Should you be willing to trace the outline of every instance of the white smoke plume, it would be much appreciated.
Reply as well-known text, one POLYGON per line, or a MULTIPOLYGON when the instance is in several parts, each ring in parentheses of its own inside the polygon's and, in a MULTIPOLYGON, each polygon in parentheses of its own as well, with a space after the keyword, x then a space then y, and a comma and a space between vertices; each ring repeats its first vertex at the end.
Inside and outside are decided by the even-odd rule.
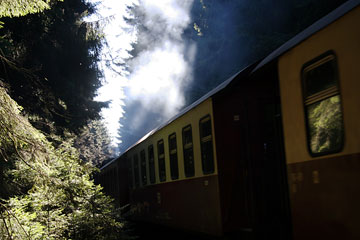
MULTIPOLYGON (((152 128, 176 114, 185 104, 183 88, 192 81, 192 65, 196 51, 196 47, 185 45, 181 35, 191 22, 190 13, 193 0, 140 0, 137 11, 141 18, 137 31, 138 33, 137 42, 139 50, 132 60, 128 63, 131 68, 126 93, 126 103, 137 108, 131 118, 126 120, 127 125, 121 127, 139 134, 144 134, 152 128), (150 120, 147 116, 151 116, 153 124, 143 123, 150 120)), ((123 142, 128 139, 122 139, 123 142)))

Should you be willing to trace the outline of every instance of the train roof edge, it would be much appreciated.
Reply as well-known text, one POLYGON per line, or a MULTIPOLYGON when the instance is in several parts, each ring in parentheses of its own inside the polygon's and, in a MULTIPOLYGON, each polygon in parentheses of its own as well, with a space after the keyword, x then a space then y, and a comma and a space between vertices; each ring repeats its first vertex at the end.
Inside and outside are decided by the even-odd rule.
POLYGON ((174 121, 185 114, 192 109, 199 105, 206 100, 210 98, 224 89, 229 85, 232 83, 235 78, 239 78, 241 76, 247 76, 251 71, 258 63, 259 62, 257 62, 248 66, 234 74, 234 75, 223 82, 203 96, 188 106, 184 108, 177 114, 165 122, 161 124, 146 134, 142 137, 135 143, 128 148, 122 153, 121 153, 119 157, 115 158, 101 167, 100 166, 100 170, 101 170, 110 165, 125 154, 131 149, 147 139, 147 138, 151 136, 156 132, 160 130, 174 121))
POLYGON ((263 67, 294 47, 314 34, 324 28, 356 7, 360 4, 360 0, 349 0, 334 10, 311 25, 307 28, 296 35, 288 41, 275 50, 266 57, 261 60, 250 65, 239 71, 206 94, 191 104, 180 111, 180 112, 170 119, 152 130, 146 134, 117 157, 100 167, 100 171, 110 165, 118 159, 125 155, 128 151, 139 144, 158 131, 186 113, 200 104, 211 97, 212 97, 226 88, 233 82, 235 78, 240 78, 251 75, 263 67))
POLYGON ((356 7, 360 4, 360 0, 349 0, 338 7, 302 31, 286 42, 266 57, 253 69, 252 73, 258 70, 291 49, 311 36, 321 30, 347 13, 356 7))

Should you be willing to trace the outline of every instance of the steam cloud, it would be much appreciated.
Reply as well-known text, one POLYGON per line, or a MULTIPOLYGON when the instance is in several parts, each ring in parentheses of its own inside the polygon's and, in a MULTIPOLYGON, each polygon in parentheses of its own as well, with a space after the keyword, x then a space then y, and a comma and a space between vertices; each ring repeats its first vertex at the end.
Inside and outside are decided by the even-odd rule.
POLYGON ((122 125, 120 130, 122 139, 120 150, 122 152, 142 136, 162 122, 168 119, 177 113, 185 105, 185 99, 183 93, 183 88, 192 82, 192 64, 194 60, 196 51, 195 45, 190 46, 185 44, 181 36, 190 23, 190 12, 193 1, 175 0, 165 0, 161 1, 147 0, 141 0, 137 10, 142 22, 138 27, 137 45, 135 51, 138 54, 129 62, 130 72, 128 85, 125 90, 126 98, 125 102, 126 106, 126 118, 121 120, 122 125))

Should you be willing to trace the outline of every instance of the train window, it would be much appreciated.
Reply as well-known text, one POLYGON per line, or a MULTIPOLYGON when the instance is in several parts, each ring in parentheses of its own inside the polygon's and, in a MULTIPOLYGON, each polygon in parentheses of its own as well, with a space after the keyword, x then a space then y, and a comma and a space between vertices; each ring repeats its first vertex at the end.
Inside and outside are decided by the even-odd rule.
POLYGON ((153 145, 150 145, 148 148, 149 164, 149 171, 150 183, 153 184, 154 184, 156 180, 155 177, 155 167, 154 154, 154 150, 153 145))
POLYGON ((184 127, 182 131, 183 147, 184 162, 185 174, 186 177, 191 177, 195 175, 194 165, 193 148, 192 130, 191 125, 184 127))
POLYGON ((164 142, 165 141, 162 140, 158 141, 158 155, 159 173, 159 178, 161 182, 166 181, 166 174, 165 159, 164 146, 164 142))
POLYGON ((212 131, 211 120, 210 115, 206 116, 200 120, 200 131, 201 151, 202 165, 203 173, 205 174, 209 174, 214 172, 214 159, 213 152, 212 135, 212 131))
POLYGON ((134 182, 135 188, 139 187, 140 186, 139 171, 139 165, 138 156, 136 153, 133 158, 134 174, 134 182))
POLYGON ((131 158, 127 158, 128 164, 128 171, 129 187, 131 189, 133 189, 134 184, 133 181, 133 167, 132 163, 131 158))
POLYGON ((140 167, 141 172, 141 176, 142 186, 148 185, 147 184, 147 174, 146 170, 147 172, 146 165, 147 165, 146 162, 146 157, 145 150, 142 150, 140 153, 140 157, 141 169, 140 167))
POLYGON ((169 142, 169 151, 170 165, 171 179, 173 180, 178 179, 179 175, 178 170, 178 162, 177 149, 176 134, 174 133, 168 136, 170 137, 168 138, 169 142))
POLYGON ((314 60, 304 65, 302 72, 302 77, 304 93, 304 100, 308 140, 308 147, 312 156, 317 156, 341 151, 343 147, 344 136, 343 119, 340 92, 338 85, 338 78, 337 63, 335 54, 331 52, 327 52, 314 60))

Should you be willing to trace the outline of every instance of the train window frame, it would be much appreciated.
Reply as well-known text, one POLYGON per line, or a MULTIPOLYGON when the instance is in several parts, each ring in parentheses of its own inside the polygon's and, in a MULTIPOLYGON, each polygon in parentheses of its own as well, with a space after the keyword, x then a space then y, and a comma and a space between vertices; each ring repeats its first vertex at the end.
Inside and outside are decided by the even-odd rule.
POLYGON ((312 158, 336 153, 343 151, 345 138, 345 133, 343 115, 342 99, 340 85, 340 81, 338 69, 337 57, 334 51, 330 50, 307 62, 303 66, 301 70, 301 77, 303 97, 303 103, 306 128, 306 133, 307 149, 312 158), (312 116, 316 116, 314 112, 320 112, 318 115, 321 113, 320 109, 321 105, 325 106, 331 104, 338 105, 336 109, 340 115, 336 117, 340 128, 336 130, 340 132, 338 136, 339 140, 334 147, 332 147, 326 150, 321 150, 321 146, 319 152, 315 150, 313 145, 316 135, 320 135, 320 130, 316 129, 316 124, 314 120, 312 120, 312 116), (307 77, 309 72, 320 68, 320 67, 324 68, 325 64, 330 65, 332 73, 331 77, 334 79, 326 80, 329 86, 320 88, 317 85, 318 91, 314 92, 308 89, 309 82, 311 78, 307 77))
POLYGON ((140 168, 141 184, 142 186, 146 186, 147 184, 147 161, 146 156, 145 149, 144 149, 140 151, 140 168))
POLYGON ((203 174, 206 175, 211 174, 215 172, 215 159, 213 142, 214 136, 213 138, 212 120, 211 115, 207 114, 199 120, 199 124, 200 142, 201 157, 202 167, 203 174), (202 126, 202 125, 206 123, 209 122, 210 124, 210 135, 203 136, 204 130, 202 126), (205 157, 206 152, 210 153, 211 158, 209 163, 207 159, 208 156, 205 157), (208 150, 208 147, 210 147, 210 150, 208 150))
POLYGON ((175 131, 174 133, 170 134, 168 137, 169 158, 170 166, 170 175, 172 180, 180 179, 179 178, 179 169, 178 162, 177 143, 177 139, 175 131))
POLYGON ((183 151, 184 165, 184 169, 185 177, 194 177, 195 175, 195 164, 193 147, 194 143, 193 142, 193 137, 192 128, 191 124, 188 125, 182 128, 182 141, 183 151), (190 136, 191 142, 187 142, 187 140, 185 134, 186 131, 190 132, 190 136))
POLYGON ((138 155, 136 152, 133 156, 133 166, 134 172, 133 170, 134 174, 134 188, 136 188, 140 187, 140 167, 138 155))
POLYGON ((165 143, 163 139, 162 139, 157 142, 158 158, 158 165, 159 173, 158 171, 159 177, 160 182, 165 182, 166 180, 166 169, 165 152, 165 143), (162 154, 160 150, 160 149, 162 149, 162 154), (162 148, 159 147, 162 146, 162 148))
POLYGON ((155 164, 155 162, 154 147, 152 143, 151 145, 148 146, 148 151, 149 167, 149 172, 150 184, 155 184, 156 182, 155 164))

